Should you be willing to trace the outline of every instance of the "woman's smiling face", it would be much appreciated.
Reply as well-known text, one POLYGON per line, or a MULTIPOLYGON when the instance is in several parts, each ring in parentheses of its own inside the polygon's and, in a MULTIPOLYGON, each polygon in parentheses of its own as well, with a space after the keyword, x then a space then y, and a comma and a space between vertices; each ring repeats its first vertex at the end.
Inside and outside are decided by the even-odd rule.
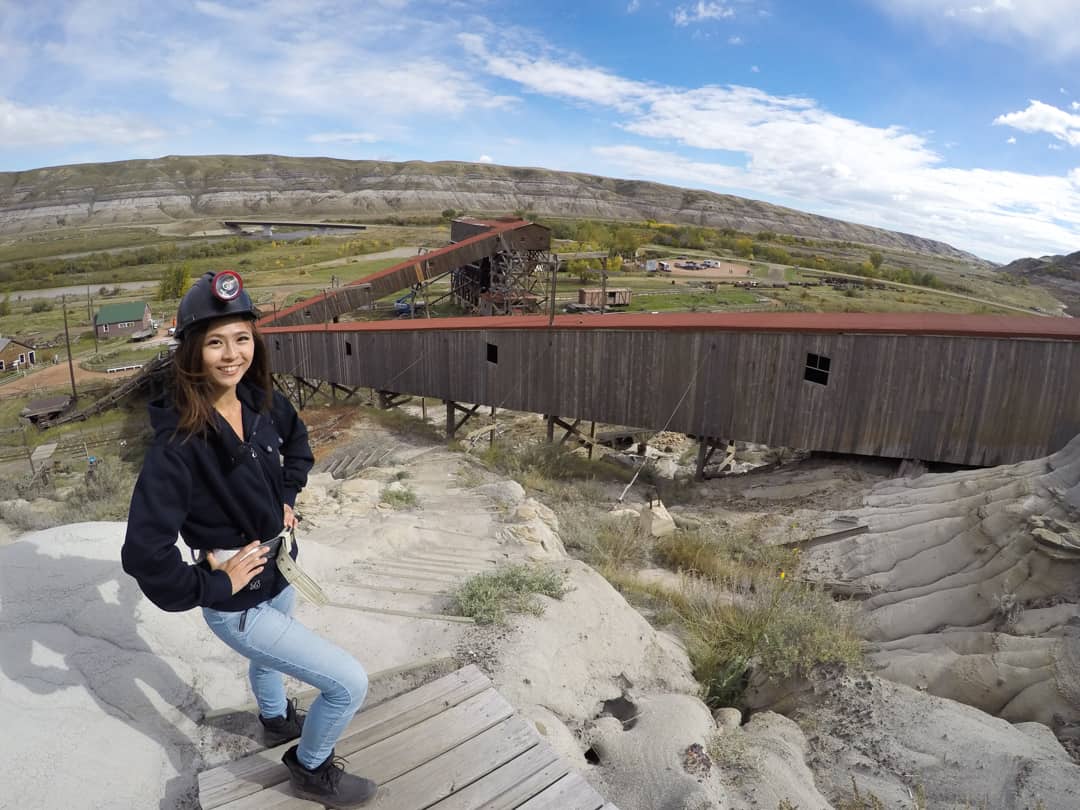
POLYGON ((253 359, 255 348, 253 330, 251 321, 245 317, 216 320, 207 330, 203 339, 202 356, 203 368, 215 389, 226 390, 236 386, 250 367, 253 359))

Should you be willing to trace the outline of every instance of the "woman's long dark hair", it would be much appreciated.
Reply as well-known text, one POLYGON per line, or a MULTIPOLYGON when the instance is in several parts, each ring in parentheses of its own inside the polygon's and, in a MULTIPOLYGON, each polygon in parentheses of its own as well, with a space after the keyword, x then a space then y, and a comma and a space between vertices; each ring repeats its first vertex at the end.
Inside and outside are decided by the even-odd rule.
MULTIPOLYGON (((225 317, 194 324, 185 329, 183 337, 173 356, 173 400, 179 415, 178 433, 205 435, 208 430, 215 429, 215 412, 212 400, 213 388, 209 376, 203 366, 202 353, 205 336, 211 326, 227 320, 236 320, 236 317, 225 317)), ((266 346, 253 321, 248 320, 252 330, 254 349, 252 363, 242 380, 262 393, 261 411, 268 411, 272 403, 273 391, 268 362, 266 346)))

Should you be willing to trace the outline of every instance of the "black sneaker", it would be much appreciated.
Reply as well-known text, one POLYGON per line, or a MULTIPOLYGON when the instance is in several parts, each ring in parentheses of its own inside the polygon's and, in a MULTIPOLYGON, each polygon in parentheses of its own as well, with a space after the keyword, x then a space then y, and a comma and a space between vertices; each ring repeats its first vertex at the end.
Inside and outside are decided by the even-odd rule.
POLYGON ((264 729, 264 739, 268 747, 273 747, 300 737, 305 718, 297 713, 295 700, 288 700, 286 716, 268 719, 259 714, 259 720, 264 729))
POLYGON ((326 807, 344 810, 363 806, 377 795, 377 785, 371 780, 345 772, 346 761, 333 753, 317 768, 310 770, 301 765, 296 756, 298 746, 293 746, 282 756, 282 761, 289 771, 292 790, 297 797, 321 803, 326 807))

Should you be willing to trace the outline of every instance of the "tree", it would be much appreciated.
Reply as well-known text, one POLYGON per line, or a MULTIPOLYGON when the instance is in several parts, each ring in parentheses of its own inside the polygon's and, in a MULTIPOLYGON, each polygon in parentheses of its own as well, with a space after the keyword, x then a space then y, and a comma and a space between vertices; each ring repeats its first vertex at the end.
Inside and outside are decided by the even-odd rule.
POLYGON ((737 238, 735 242, 735 253, 741 257, 752 258, 754 251, 754 243, 752 239, 744 237, 740 238, 737 238))
POLYGON ((189 267, 185 264, 180 265, 174 265, 167 268, 159 284, 158 295, 158 300, 172 300, 181 298, 189 286, 190 276, 189 267))
POLYGON ((877 251, 872 251, 869 255, 869 261, 875 270, 880 270, 883 263, 883 255, 877 251))
POLYGON ((10 297, 6 295, 0 302, 0 317, 7 316, 11 314, 11 310, 10 297))
POLYGON ((455 219, 457 215, 457 211, 453 208, 447 208, 442 211, 441 214, 442 219, 449 221, 455 219))
POLYGON ((612 241, 611 248, 616 254, 633 258, 636 254, 639 247, 647 242, 649 238, 649 234, 641 232, 635 229, 625 227, 616 229, 612 241))

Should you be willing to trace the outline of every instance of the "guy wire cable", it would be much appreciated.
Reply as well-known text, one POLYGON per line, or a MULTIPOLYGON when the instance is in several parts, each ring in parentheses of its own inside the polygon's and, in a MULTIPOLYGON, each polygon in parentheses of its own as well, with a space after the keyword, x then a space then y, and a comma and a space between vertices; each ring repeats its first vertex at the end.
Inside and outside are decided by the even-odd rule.
MULTIPOLYGON (((704 352, 701 360, 698 364, 685 389, 682 395, 672 411, 664 425, 659 432, 666 431, 678 410, 681 406, 697 379, 709 354, 715 347, 715 345, 711 345, 708 352, 704 352)), ((642 464, 639 466, 631 480, 626 486, 617 500, 617 503, 622 503, 627 493, 634 484, 645 465, 645 460, 643 459, 642 464)))

